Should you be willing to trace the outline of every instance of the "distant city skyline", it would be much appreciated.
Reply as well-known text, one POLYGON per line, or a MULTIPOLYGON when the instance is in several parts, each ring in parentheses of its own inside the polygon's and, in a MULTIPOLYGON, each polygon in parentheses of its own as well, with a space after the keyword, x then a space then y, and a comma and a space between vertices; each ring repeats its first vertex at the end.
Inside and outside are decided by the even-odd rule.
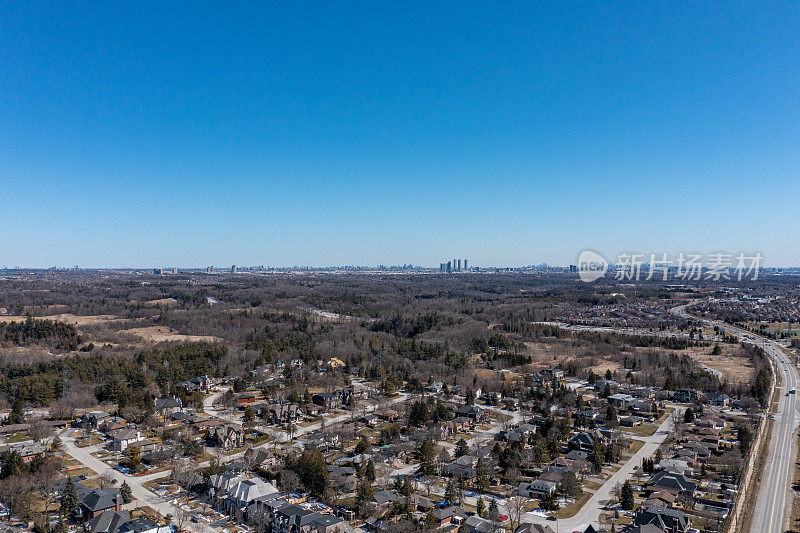
POLYGON ((434 268, 448 257, 468 257, 471 266, 569 265, 587 247, 611 256, 623 251, 761 252, 766 266, 800 265, 800 248, 792 231, 800 226, 796 192, 800 178, 800 51, 796 44, 800 13, 792 3, 749 4, 503 3, 453 5, 409 2, 388 9, 382 4, 205 5, 93 3, 79 5, 29 2, 0 4, 0 213, 0 265, 134 267, 274 264, 278 265, 419 264, 434 268))

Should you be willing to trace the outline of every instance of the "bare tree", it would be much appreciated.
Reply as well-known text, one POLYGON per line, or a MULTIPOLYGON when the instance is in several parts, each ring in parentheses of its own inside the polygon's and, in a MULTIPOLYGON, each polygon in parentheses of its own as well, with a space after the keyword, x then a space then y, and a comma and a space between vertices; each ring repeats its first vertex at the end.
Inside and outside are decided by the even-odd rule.
POLYGON ((28 432, 29 436, 36 442, 40 442, 53 435, 53 427, 41 420, 37 420, 31 424, 31 426, 28 432))
POLYGON ((172 521, 176 528, 177 533, 179 533, 184 530, 185 526, 189 523, 191 517, 189 513, 182 509, 178 508, 173 516, 173 520, 172 521))
POLYGON ((101 474, 98 479, 99 481, 99 489, 103 490, 109 487, 114 483, 115 479, 113 475, 107 471, 101 474))
POLYGON ((47 520, 51 507, 58 499, 55 488, 62 479, 61 471, 62 467, 62 461, 60 457, 54 456, 46 456, 38 467, 32 481, 35 487, 40 494, 44 505, 43 509, 45 520, 47 520))
POLYGON ((13 514, 20 517, 27 512, 31 504, 32 492, 31 481, 27 476, 15 475, 0 481, 0 498, 8 509, 8 518, 10 523, 13 514))
POLYGON ((508 502, 506 507, 510 521, 511 529, 512 532, 516 530, 521 523, 522 518, 524 514, 524 504, 526 500, 522 496, 516 495, 509 498, 507 501, 508 502))

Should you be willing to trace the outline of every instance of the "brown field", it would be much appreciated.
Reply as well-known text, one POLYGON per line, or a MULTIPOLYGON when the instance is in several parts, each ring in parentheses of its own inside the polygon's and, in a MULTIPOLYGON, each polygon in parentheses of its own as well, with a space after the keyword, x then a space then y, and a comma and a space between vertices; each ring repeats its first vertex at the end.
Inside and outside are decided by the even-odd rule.
POLYGON ((693 359, 698 362, 706 365, 721 372, 728 381, 732 383, 746 383, 750 381, 754 371, 754 367, 748 358, 743 356, 738 345, 721 344, 722 354, 715 356, 710 354, 712 347, 695 347, 686 349, 685 352, 693 359))
MULTIPOLYGON (((62 314, 34 317, 34 318, 58 321, 77 326, 105 324, 111 322, 120 322, 125 320, 112 315, 81 316, 68 313, 62 314)), ((0 321, 5 322, 19 322, 23 321, 28 317, 20 316, 0 316, 0 321)))
POLYGON ((177 305, 178 302, 173 298, 163 298, 161 299, 157 299, 144 302, 147 305, 177 305))
MULTIPOLYGON (((754 368, 748 357, 744 356, 738 344, 734 345, 719 343, 723 354, 716 356, 710 355, 714 346, 704 347, 694 347, 674 352, 688 355, 697 362, 719 371, 730 383, 748 383, 753 376, 754 368)), ((525 342, 533 361, 529 369, 533 372, 548 367, 566 363, 578 357, 584 365, 586 355, 580 355, 583 348, 574 348, 569 344, 564 342, 542 343, 525 342)), ((619 362, 615 361, 613 355, 606 355, 599 354, 592 355, 589 368, 598 375, 602 375, 608 370, 615 372, 619 371, 621 367, 619 362)), ((639 352, 650 350, 652 348, 634 348, 639 352)))
POLYGON ((215 342, 220 340, 213 336, 191 335, 187 335, 181 334, 163 326, 150 326, 148 327, 143 327, 120 330, 119 334, 132 334, 150 342, 189 341, 202 341, 215 342))

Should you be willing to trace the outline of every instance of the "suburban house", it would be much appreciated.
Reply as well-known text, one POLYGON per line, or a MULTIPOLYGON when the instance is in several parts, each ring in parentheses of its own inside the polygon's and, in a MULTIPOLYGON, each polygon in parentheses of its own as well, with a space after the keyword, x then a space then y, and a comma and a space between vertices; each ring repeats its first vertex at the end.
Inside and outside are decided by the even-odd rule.
POLYGON ((697 390, 691 389, 679 389, 673 392, 673 397, 674 401, 681 403, 697 403, 703 399, 703 394, 697 390))
POLYGON ((644 423, 644 418, 636 415, 630 415, 628 416, 624 416, 619 418, 619 422, 620 426, 627 427, 633 427, 640 426, 644 423))
POLYGON ((486 410, 480 407, 473 405, 463 405, 456 410, 455 415, 458 417, 465 417, 477 422, 480 422, 484 420, 486 416, 486 410))
POLYGON ((540 479, 537 479, 528 483, 522 482, 518 488, 518 494, 521 496, 537 498, 541 498, 552 495, 557 488, 557 483, 540 479))
POLYGON ((470 533, 496 533, 498 527, 492 522, 475 515, 468 517, 465 523, 467 531, 470 533))
POLYGON ((10 451, 17 451, 25 464, 29 463, 39 456, 45 453, 45 448, 40 442, 19 442, 11 445, 8 449, 10 451))
POLYGON ((602 444, 607 444, 609 440, 600 429, 597 430, 580 432, 571 437, 568 442, 568 446, 570 450, 579 450, 587 452, 591 452, 593 449, 596 441, 602 444))
POLYGON ((130 446, 142 440, 140 431, 132 429, 121 429, 114 432, 112 436, 111 450, 116 451, 123 452, 130 446))
POLYGON ((245 441, 243 432, 241 426, 233 424, 223 424, 209 431, 208 440, 210 446, 219 447, 227 450, 239 447, 243 445, 245 441))
POLYGON ((110 414, 104 411, 90 411, 83 414, 79 420, 78 424, 82 427, 88 427, 97 428, 104 421, 111 418, 110 414))
POLYGON ((530 523, 523 523, 515 529, 513 533, 555 533, 551 527, 547 525, 536 524, 530 523))
POLYGON ((88 533, 116 533, 122 525, 130 520, 130 515, 128 511, 117 511, 113 509, 109 509, 88 521, 84 526, 88 533))
POLYGON ((642 506, 636 513, 634 520, 634 526, 653 525, 659 527, 663 531, 670 533, 687 533, 691 527, 692 523, 691 518, 684 513, 678 510, 659 507, 646 507, 642 506))
POLYGON ((278 492, 274 485, 266 481, 258 479, 245 479, 239 481, 228 490, 227 495, 222 504, 223 510, 230 516, 240 520, 246 517, 247 506, 257 498, 278 492))
POLYGON ((184 389, 188 392, 202 391, 208 393, 213 385, 213 379, 206 375, 196 377, 189 380, 180 382, 176 386, 184 389))
POLYGON ((173 529, 169 526, 160 526, 151 519, 142 517, 123 523, 119 528, 117 533, 171 533, 173 529))
POLYGON ((609 404, 610 404, 616 408, 625 410, 633 406, 637 400, 633 395, 619 393, 608 396, 607 400, 609 404))
POLYGON ((292 403, 273 403, 262 408, 261 413, 261 417, 271 424, 282 425, 297 421, 301 418, 302 412, 296 404, 292 403))
POLYGON ((105 490, 95 489, 84 493, 80 500, 79 509, 79 514, 82 521, 86 522, 98 516, 107 510, 120 511, 122 503, 122 498, 117 489, 109 489, 105 490))
POLYGON ((312 403, 313 403, 328 410, 334 409, 342 406, 341 395, 334 392, 332 393, 318 393, 312 395, 312 403))
POLYGON ((167 419, 172 414, 181 411, 183 407, 180 399, 172 397, 160 399, 154 399, 154 416, 162 421, 167 419))
POLYGON ((692 497, 697 487, 696 483, 688 479, 685 475, 667 470, 661 470, 653 475, 650 480, 648 489, 652 491, 667 490, 673 491, 688 497, 692 497))
POLYGON ((710 405, 718 407, 727 407, 730 403, 730 398, 726 394, 720 393, 707 393, 705 399, 710 405))

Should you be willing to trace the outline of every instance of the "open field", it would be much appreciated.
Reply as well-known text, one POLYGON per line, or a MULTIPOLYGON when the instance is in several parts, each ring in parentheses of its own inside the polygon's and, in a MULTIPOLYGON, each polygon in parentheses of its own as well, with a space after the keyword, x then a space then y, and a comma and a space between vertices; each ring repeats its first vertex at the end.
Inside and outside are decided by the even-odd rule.
POLYGON ((708 347, 691 347, 684 350, 693 360, 719 371, 727 381, 734 383, 748 383, 752 377, 754 371, 754 367, 750 359, 743 354, 738 344, 732 345, 721 343, 719 345, 722 351, 721 355, 711 355, 712 348, 708 347))
POLYGON ((220 340, 213 336, 195 335, 184 335, 163 326, 149 326, 147 327, 132 328, 118 331, 122 334, 129 334, 137 336, 149 342, 190 341, 200 341, 215 342, 220 340))
MULTIPOLYGON (((105 324, 111 322, 122 322, 126 320, 112 315, 76 315, 69 313, 62 314, 33 317, 37 318, 63 322, 77 327, 84 326, 89 326, 105 324)), ((27 317, 23 316, 0 316, 0 322, 21 322, 25 321, 27 317)))

